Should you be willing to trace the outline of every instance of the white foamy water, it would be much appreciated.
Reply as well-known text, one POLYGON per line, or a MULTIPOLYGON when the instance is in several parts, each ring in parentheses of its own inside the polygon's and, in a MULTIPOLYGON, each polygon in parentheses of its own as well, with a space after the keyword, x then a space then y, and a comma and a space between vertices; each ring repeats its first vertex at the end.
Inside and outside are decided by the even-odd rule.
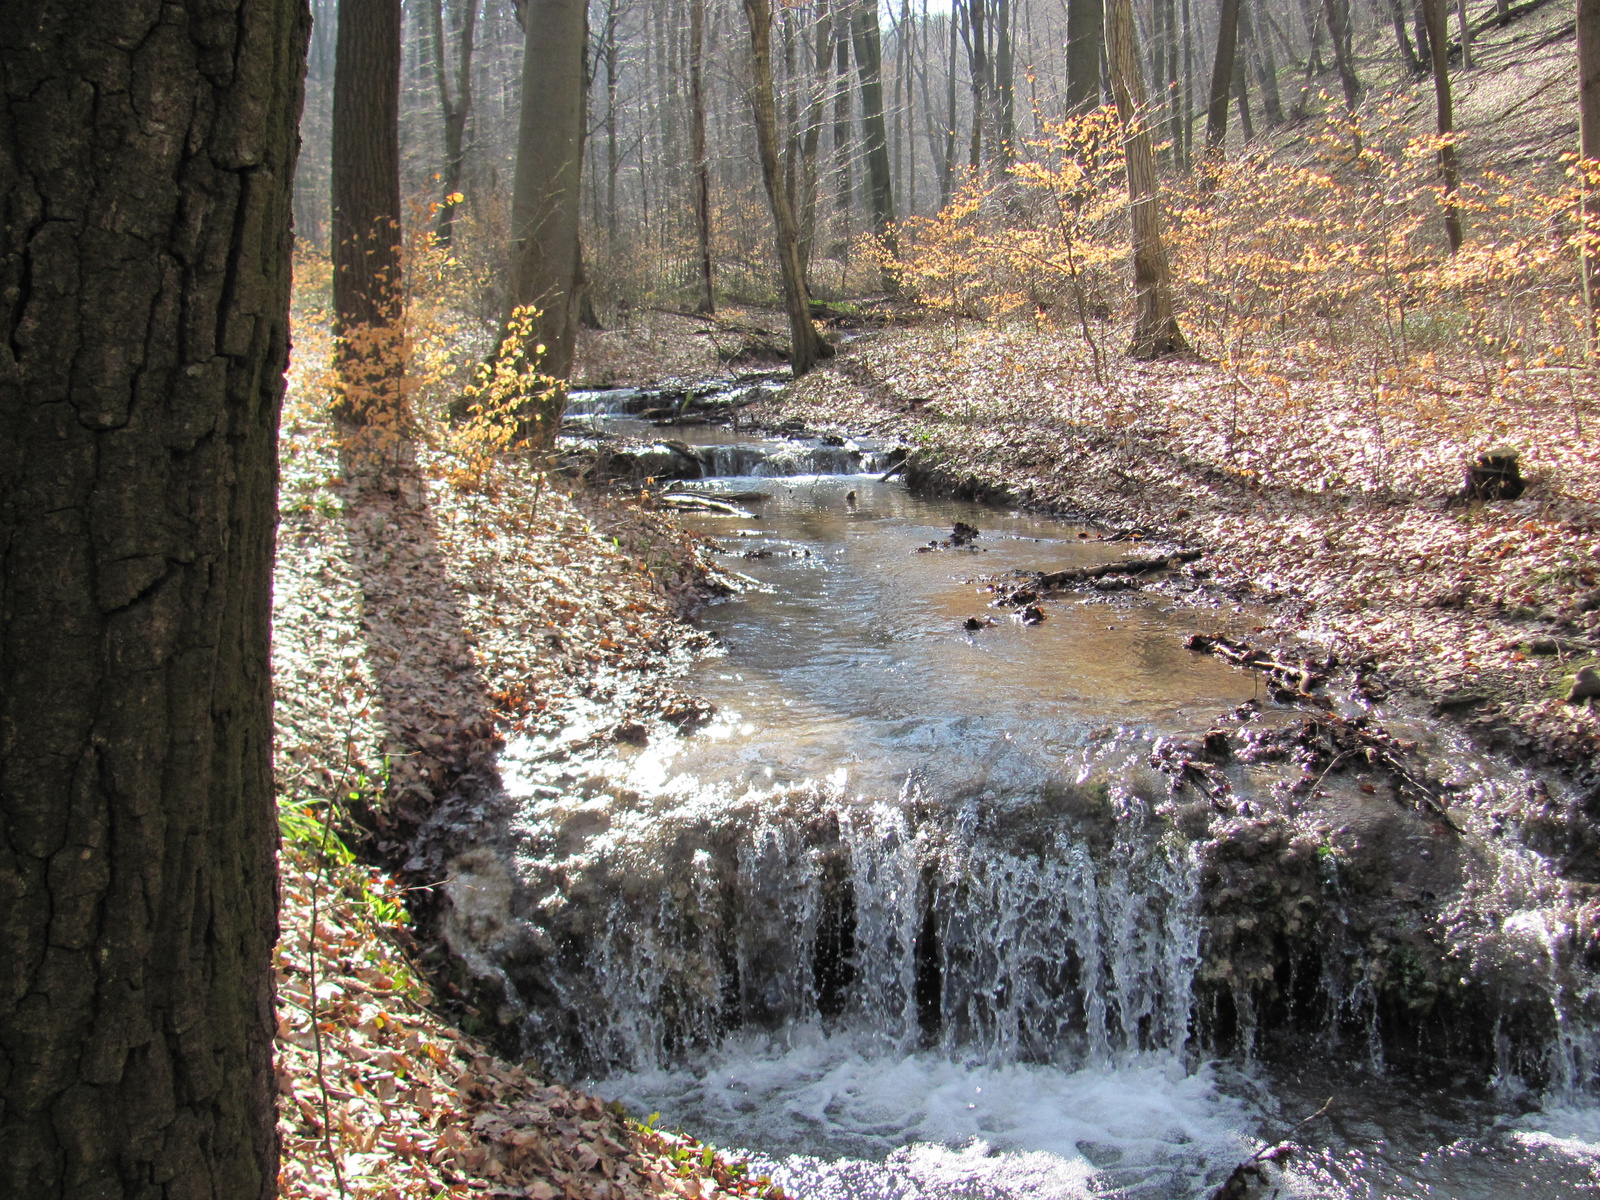
POLYGON ((1188 1074, 1170 1054, 1141 1054, 1115 1067, 1072 1070, 1037 1065, 964 1063, 926 1051, 902 1057, 873 1055, 847 1035, 824 1036, 812 1028, 791 1037, 787 1045, 733 1043, 697 1070, 654 1071, 618 1076, 592 1085, 600 1094, 715 1140, 761 1147, 749 1155, 752 1167, 806 1200, 1037 1197, 1049 1200, 1110 1195, 1174 1198, 1204 1195, 1262 1144, 1253 1136, 1254 1120, 1243 1102, 1222 1092, 1207 1068, 1188 1074))

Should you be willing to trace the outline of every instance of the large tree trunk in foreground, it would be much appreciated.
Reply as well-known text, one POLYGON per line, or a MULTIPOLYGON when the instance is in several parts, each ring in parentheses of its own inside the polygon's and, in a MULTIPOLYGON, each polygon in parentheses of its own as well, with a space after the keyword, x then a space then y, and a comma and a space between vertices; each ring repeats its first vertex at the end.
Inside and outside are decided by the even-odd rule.
POLYGON ((276 436, 288 350, 291 190, 310 16, 302 0, 245 0, 220 20, 211 3, 107 4, 94 0, 10 3, 0 17, 0 203, 6 214, 0 246, 0 1191, 7 1197, 256 1200, 276 1194, 278 1155, 272 1062, 277 823, 271 776, 270 593, 275 524, 276 436))
POLYGON ((1134 259, 1134 278, 1138 315, 1129 354, 1136 358, 1150 359, 1189 349, 1175 320, 1170 273, 1161 234, 1160 207, 1154 158, 1144 116, 1146 108, 1143 79, 1140 75, 1131 0, 1107 0, 1106 11, 1110 74, 1115 100, 1124 128, 1134 259))
MULTIPOLYGON (((586 82, 584 66, 587 26, 584 0, 528 0, 518 149, 513 198, 511 293, 512 306, 538 308, 540 315, 534 326, 536 341, 546 346, 540 369, 562 380, 570 375, 575 345, 579 269, 580 197, 586 82)), ((552 437, 559 422, 559 411, 539 414, 541 429, 535 437, 552 437)))
MULTIPOLYGON (((1589 161, 1591 169, 1600 171, 1600 0, 1577 0, 1577 34, 1579 67, 1580 157, 1589 161)), ((1589 313, 1589 328, 1591 347, 1600 339, 1600 181, 1590 177, 1583 186, 1583 277, 1585 298, 1589 313)))
MULTIPOLYGON (((1448 71, 1448 15, 1444 7, 1444 0, 1422 0, 1428 28, 1436 98, 1438 132, 1447 138, 1453 131, 1452 101, 1448 71)), ((1452 253, 1459 249, 1463 236, 1461 222, 1454 198, 1459 188, 1459 177, 1453 145, 1447 142, 1440 149, 1439 155, 1441 175, 1445 197, 1445 226, 1452 253)))
POLYGON ((778 255, 791 331, 791 366, 796 379, 809 371, 820 358, 831 356, 832 348, 818 335, 810 315, 810 302, 800 258, 798 226, 785 186, 778 150, 778 139, 771 57, 771 31, 772 15, 769 0, 744 0, 751 41, 753 74, 752 105, 763 177, 774 219, 778 255))
POLYGON ((341 394, 335 412, 346 425, 371 426, 377 432, 404 424, 403 386, 404 364, 398 121, 401 54, 401 0, 339 0, 332 134, 333 290, 341 394))

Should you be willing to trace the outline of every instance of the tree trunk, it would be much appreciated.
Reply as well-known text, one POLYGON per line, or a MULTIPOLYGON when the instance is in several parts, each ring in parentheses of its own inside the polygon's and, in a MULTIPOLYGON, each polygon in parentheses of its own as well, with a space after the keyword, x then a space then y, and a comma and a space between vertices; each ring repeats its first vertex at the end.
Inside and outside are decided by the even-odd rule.
POLYGON ((1456 12, 1460 37, 1463 63, 1463 69, 1471 70, 1473 66, 1472 52, 1470 47, 1471 31, 1467 18, 1465 6, 1465 0, 1456 0, 1456 12))
POLYGON ((1348 109, 1353 111, 1360 102, 1361 87, 1351 55, 1351 41, 1348 26, 1348 7, 1344 0, 1324 0, 1327 21, 1343 92, 1348 109))
POLYGON ((1426 69, 1412 45, 1407 33, 1403 0, 1390 0, 1393 28, 1398 52, 1403 66, 1413 74, 1419 74, 1426 69))
POLYGON ((948 204, 953 195, 954 185, 954 171, 957 125, 957 94, 958 26, 955 6, 947 18, 949 25, 949 52, 947 66, 947 114, 946 133, 941 181, 941 209, 948 204))
POLYGON ((602 54, 606 67, 607 91, 606 131, 607 139, 607 193, 606 214, 608 236, 614 250, 619 231, 619 215, 616 192, 620 167, 617 106, 618 86, 619 48, 617 38, 618 0, 609 0, 602 38, 602 54))
POLYGON ((1129 352, 1135 358, 1150 359, 1189 349, 1175 320, 1170 274, 1161 232, 1159 192, 1149 134, 1144 124, 1146 101, 1139 63, 1131 0, 1107 0, 1107 38, 1111 81, 1118 111, 1124 127, 1134 259, 1134 280, 1138 310, 1135 330, 1129 352))
MULTIPOLYGON (((1277 75, 1277 66, 1271 43, 1270 31, 1263 28, 1260 21, 1253 21, 1251 30, 1252 56, 1256 64, 1259 85, 1263 108, 1269 123, 1274 126, 1281 125, 1284 121, 1277 75)), ((1259 0, 1245 0, 1252 10, 1252 16, 1259 16, 1264 12, 1259 0)))
MULTIPOLYGON (((534 324, 536 340, 546 346, 540 369, 562 380, 570 375, 575 344, 585 80, 586 10, 585 0, 529 0, 518 148, 512 210, 511 302, 514 308, 534 307, 542 314, 534 324)), ((538 413, 535 441, 555 436, 563 401, 557 396, 552 409, 538 413)))
POLYGON ((1600 92, 1600 0, 1577 0, 1577 37, 1579 70, 1580 158, 1587 161, 1588 171, 1583 190, 1583 279, 1585 300, 1588 308, 1591 348, 1600 342, 1600 160, 1600 92))
POLYGON ((818 360, 832 355, 832 349, 818 334, 810 316, 810 301, 800 261, 798 227, 784 187, 778 148, 778 135, 771 55, 772 13, 769 0, 743 0, 750 32, 753 74, 751 100, 763 177, 774 219, 778 255, 791 331, 791 367, 796 379, 810 371, 818 360))
POLYGON ((1103 41, 1103 0, 1067 0, 1067 69, 1066 104, 1069 114, 1081 114, 1098 107, 1100 99, 1100 54, 1103 41))
MULTIPOLYGON (((862 99, 863 129, 866 151, 873 230, 879 238, 887 239, 892 254, 894 212, 892 184, 884 114, 881 72, 881 39, 876 0, 860 0, 851 17, 851 29, 862 99)), ((893 269, 886 267, 883 274, 883 289, 891 294, 897 291, 898 285, 893 269)))
POLYGON ((692 150, 695 174, 694 188, 701 292, 696 311, 707 315, 715 311, 713 268, 711 245, 711 219, 709 165, 707 157, 705 122, 706 113, 702 73, 705 0, 690 0, 690 79, 692 150))
MULTIPOLYGON (((841 238, 847 247, 850 235, 849 226, 853 192, 851 153, 852 100, 853 90, 850 85, 850 39, 845 31, 848 21, 840 20, 841 29, 835 39, 836 70, 836 87, 832 139, 835 163, 835 185, 836 207, 844 222, 841 238)), ((835 0, 841 5, 849 0, 835 0)))
MULTIPOLYGON (((1448 138, 1453 132, 1452 100, 1448 72, 1448 16, 1444 6, 1446 0, 1422 0, 1428 27, 1437 105, 1437 124, 1440 135, 1448 138)), ((1447 141, 1440 149, 1440 169, 1445 195, 1445 226, 1452 253, 1458 250, 1463 238, 1461 221, 1453 199, 1460 185, 1453 145, 1447 141)))
POLYGON ((1235 67, 1239 5, 1241 0, 1222 0, 1219 18, 1219 32, 1208 106, 1206 146, 1208 154, 1221 156, 1225 151, 1229 99, 1235 67))
POLYGON ((1239 110, 1240 126, 1246 143, 1254 142, 1254 130, 1248 98, 1248 68, 1253 55, 1253 29, 1250 19, 1249 0, 1239 0, 1238 27, 1232 90, 1239 110), (1240 64, 1238 44, 1242 44, 1244 61, 1240 64))
POLYGON ((266 1200, 277 1193, 273 957, 277 920, 269 632, 277 482, 276 439, 288 353, 292 188, 310 17, 304 1, 239 5, 220 21, 201 5, 110 5, 94 0, 9 7, 0 22, 0 209, 0 726, 0 1192, 11 1198, 192 1197, 198 1200, 266 1200))
POLYGON ((1182 133, 1185 170, 1192 169, 1193 147, 1194 90, 1193 85, 1194 64, 1193 35, 1190 0, 1182 0, 1183 46, 1183 118, 1182 133))
POLYGON ((341 390, 335 413, 341 422, 383 436, 404 426, 404 295, 400 262, 402 234, 399 183, 399 86, 401 63, 401 0, 340 0, 333 107, 332 149, 333 269, 334 326, 341 390))
POLYGON ((818 160, 829 70, 833 57, 834 26, 831 8, 825 3, 818 6, 813 65, 814 75, 812 100, 809 108, 803 148, 803 209, 801 219, 801 260, 802 276, 809 280, 809 269, 815 237, 818 184, 818 160))
POLYGON ((459 195, 464 168, 465 132, 472 108, 472 62, 479 0, 466 0, 455 25, 459 32, 457 79, 453 99, 448 84, 446 39, 443 16, 444 0, 434 0, 432 7, 433 26, 437 48, 436 63, 436 84, 440 99, 445 147, 443 198, 438 215, 437 235, 440 244, 451 245, 457 202, 451 198, 459 195))
POLYGON ((996 44, 995 67, 996 104, 998 124, 996 142, 1002 168, 1009 171, 1015 156, 1015 116, 1014 43, 1012 27, 1012 0, 996 0, 996 44))

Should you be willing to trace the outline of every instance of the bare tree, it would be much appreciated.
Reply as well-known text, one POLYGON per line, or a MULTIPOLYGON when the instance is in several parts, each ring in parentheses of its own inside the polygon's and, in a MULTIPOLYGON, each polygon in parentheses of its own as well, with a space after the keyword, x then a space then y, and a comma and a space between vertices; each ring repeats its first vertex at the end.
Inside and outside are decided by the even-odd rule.
POLYGON ((8 5, 0 17, 0 208, 0 686, 0 1114, 0 1193, 32 1200, 127 1196, 270 1200, 278 1185, 273 947, 277 937, 277 817, 272 780, 269 634, 276 511, 277 435, 288 353, 292 191, 310 15, 303 0, 235 4, 218 20, 204 6, 107 4, 100 0, 57 0, 47 5, 8 5))
POLYGON ((1217 46, 1214 62, 1208 109, 1206 144, 1208 154, 1220 155, 1225 149, 1228 115, 1228 102, 1234 77, 1240 0, 1221 0, 1217 46))
POLYGON ((1082 113, 1098 106, 1100 97, 1100 57, 1104 36, 1104 6, 1101 0, 1067 0, 1067 71, 1066 104, 1071 113, 1082 113))
POLYGON ((1454 198, 1460 184, 1453 143, 1449 140, 1453 134, 1452 98, 1448 70, 1448 14, 1444 7, 1445 0, 1422 0, 1428 27, 1436 96, 1438 134, 1446 139, 1439 152, 1440 171, 1445 195, 1445 226, 1452 253, 1459 249, 1463 238, 1462 226, 1454 198))
POLYGON ((1577 32, 1579 76, 1580 139, 1579 152, 1589 171, 1583 186, 1583 275, 1585 299, 1588 307, 1591 345, 1600 340, 1600 183, 1595 174, 1600 168, 1600 103, 1600 0, 1577 0, 1577 32))
POLYGON ((440 102, 445 149, 443 199, 438 216, 437 234, 440 242, 448 246, 452 240, 456 202, 454 198, 460 193, 465 159, 465 135, 472 108, 472 65, 479 0, 458 0, 453 24, 458 36, 456 82, 453 96, 448 78, 447 43, 444 16, 445 0, 433 0, 431 11, 435 44, 435 80, 440 102))
POLYGON ((1139 62, 1131 0, 1106 0, 1108 55, 1111 81, 1118 112, 1126 131, 1124 139, 1130 201, 1137 317, 1129 354, 1136 358, 1150 359, 1189 349, 1175 319, 1170 272, 1161 233, 1159 191, 1149 133, 1145 124, 1146 100, 1139 62))
POLYGON ((1324 0, 1328 29, 1334 49, 1336 63, 1347 107, 1353 111, 1359 103, 1361 92, 1361 85, 1355 70, 1352 52, 1348 0, 1324 0))
POLYGON ((715 305, 711 234, 710 178, 706 147, 706 116, 702 60, 703 56, 705 0, 690 0, 690 48, 691 143, 694 163, 694 200, 697 230, 701 293, 696 311, 707 314, 715 312, 715 305))
POLYGON ((750 34, 753 78, 751 100, 763 178, 774 220, 778 256, 791 332, 791 367, 796 378, 811 370, 819 359, 829 357, 834 351, 817 333, 810 314, 810 300, 800 259, 799 230, 784 182, 783 167, 779 156, 776 105, 772 68, 771 39, 772 13, 769 0, 743 0, 750 34))
MULTIPOLYGON (((881 67, 881 39, 876 0, 857 0, 850 22, 850 26, 862 97, 863 129, 867 161, 870 203, 874 233, 881 238, 892 239, 894 222, 893 183, 891 176, 884 113, 881 67)), ((892 268, 886 267, 883 273, 883 287, 892 294, 898 285, 892 268)))

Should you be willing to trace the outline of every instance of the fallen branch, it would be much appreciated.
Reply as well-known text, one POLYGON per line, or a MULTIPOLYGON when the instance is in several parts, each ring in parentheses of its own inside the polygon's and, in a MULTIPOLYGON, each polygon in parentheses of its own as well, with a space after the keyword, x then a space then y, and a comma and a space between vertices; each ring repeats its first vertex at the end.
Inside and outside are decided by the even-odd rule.
POLYGON ((1037 599, 1037 589, 1058 589, 1078 583, 1091 582, 1115 575, 1133 576, 1177 569, 1180 565, 1200 559, 1205 551, 1197 549, 1186 549, 1164 558, 1126 559, 1089 568, 1079 568, 1035 574, 1031 583, 1014 590, 1002 602, 1013 606, 1030 603, 1037 599))
POLYGON ((1244 1200, 1249 1194, 1249 1176, 1253 1175, 1262 1182, 1266 1182, 1265 1174, 1258 1165, 1264 1161, 1276 1162, 1286 1157, 1293 1135, 1311 1121, 1326 1114, 1332 1103, 1331 1096, 1319 1110, 1295 1124, 1280 1141, 1269 1147, 1265 1147, 1236 1166, 1225 1182, 1212 1196, 1212 1200, 1244 1200))

